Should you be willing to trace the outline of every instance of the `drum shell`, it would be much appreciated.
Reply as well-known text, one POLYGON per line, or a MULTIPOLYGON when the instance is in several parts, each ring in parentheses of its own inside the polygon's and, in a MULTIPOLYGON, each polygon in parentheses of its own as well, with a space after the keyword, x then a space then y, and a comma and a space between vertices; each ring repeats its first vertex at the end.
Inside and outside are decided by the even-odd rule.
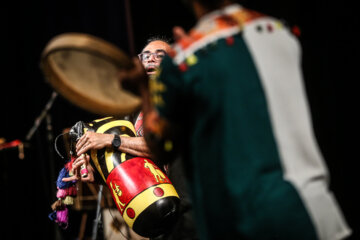
MULTIPOLYGON (((97 150, 91 150, 91 163, 95 170, 107 185, 110 190, 113 199, 120 213, 129 227, 133 229, 136 233, 144 237, 155 237, 169 230, 176 221, 178 216, 180 199, 176 191, 169 178, 150 159, 139 157, 135 157, 129 154, 123 153, 110 147, 97 150)), ((95 120, 90 123, 82 124, 83 128, 82 131, 76 130, 80 135, 88 131, 93 131, 99 133, 104 133, 117 134, 121 136, 125 136, 132 137, 136 136, 134 127, 131 122, 110 117, 95 120)))
POLYGON ((168 230, 176 220, 178 215, 179 197, 175 189, 166 175, 149 159, 137 157, 126 161, 116 167, 109 175, 106 182, 109 188, 118 209, 126 222, 135 232, 144 237, 154 237, 168 230))

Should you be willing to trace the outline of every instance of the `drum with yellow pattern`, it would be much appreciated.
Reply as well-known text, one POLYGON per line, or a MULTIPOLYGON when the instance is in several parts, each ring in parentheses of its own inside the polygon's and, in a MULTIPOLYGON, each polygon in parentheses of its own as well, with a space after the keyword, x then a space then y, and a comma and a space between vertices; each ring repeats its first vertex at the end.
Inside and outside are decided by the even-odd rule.
MULTIPOLYGON (((174 187, 169 179, 150 159, 141 157, 135 157, 125 153, 115 150, 111 147, 98 150, 91 150, 91 163, 109 188, 118 209, 127 224, 131 228, 138 234, 145 237, 155 237, 164 233, 174 224, 178 217, 179 197, 174 187)), ((86 131, 93 131, 99 133, 117 134, 121 136, 135 137, 135 130, 133 125, 130 121, 116 119, 112 117, 91 121, 90 123, 78 122, 70 130, 72 139, 77 139, 83 135, 86 131)))

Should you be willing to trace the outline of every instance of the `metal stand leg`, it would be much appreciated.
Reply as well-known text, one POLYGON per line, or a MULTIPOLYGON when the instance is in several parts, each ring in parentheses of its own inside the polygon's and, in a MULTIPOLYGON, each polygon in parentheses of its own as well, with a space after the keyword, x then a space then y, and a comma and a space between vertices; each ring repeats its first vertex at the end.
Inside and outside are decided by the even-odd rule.
POLYGON ((101 211, 100 213, 101 207, 101 201, 102 195, 103 185, 100 185, 99 188, 97 203, 96 217, 94 221, 93 229, 92 234, 92 240, 96 240, 97 236, 98 227, 99 223, 101 220, 101 211))

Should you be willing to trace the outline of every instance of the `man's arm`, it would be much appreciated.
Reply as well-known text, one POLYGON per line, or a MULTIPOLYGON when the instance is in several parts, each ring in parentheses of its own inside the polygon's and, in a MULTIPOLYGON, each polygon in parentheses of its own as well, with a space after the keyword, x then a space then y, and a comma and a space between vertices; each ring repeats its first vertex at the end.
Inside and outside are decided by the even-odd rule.
MULTIPOLYGON (((76 151, 78 156, 92 149, 101 149, 105 147, 111 147, 114 136, 113 134, 107 134, 92 132, 88 131, 80 138, 76 145, 76 151)), ((125 153, 128 153, 135 156, 147 157, 151 157, 149 149, 144 138, 145 137, 129 137, 121 136, 121 144, 118 150, 125 153)))
POLYGON ((151 158, 151 154, 149 149, 147 145, 144 137, 130 137, 120 136, 121 140, 121 144, 119 148, 120 151, 122 152, 131 154, 131 155, 144 157, 151 158))

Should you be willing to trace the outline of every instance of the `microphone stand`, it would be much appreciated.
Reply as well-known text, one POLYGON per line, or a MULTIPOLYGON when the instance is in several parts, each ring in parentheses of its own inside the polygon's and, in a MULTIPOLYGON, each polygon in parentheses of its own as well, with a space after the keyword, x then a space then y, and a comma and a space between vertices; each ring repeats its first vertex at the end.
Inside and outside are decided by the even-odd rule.
POLYGON ((54 91, 53 92, 50 99, 47 103, 45 107, 39 116, 35 119, 33 127, 31 128, 26 136, 25 140, 28 141, 32 138, 33 135, 40 125, 41 123, 48 113, 48 112, 51 108, 53 104, 53 103, 56 98, 58 94, 54 91))

